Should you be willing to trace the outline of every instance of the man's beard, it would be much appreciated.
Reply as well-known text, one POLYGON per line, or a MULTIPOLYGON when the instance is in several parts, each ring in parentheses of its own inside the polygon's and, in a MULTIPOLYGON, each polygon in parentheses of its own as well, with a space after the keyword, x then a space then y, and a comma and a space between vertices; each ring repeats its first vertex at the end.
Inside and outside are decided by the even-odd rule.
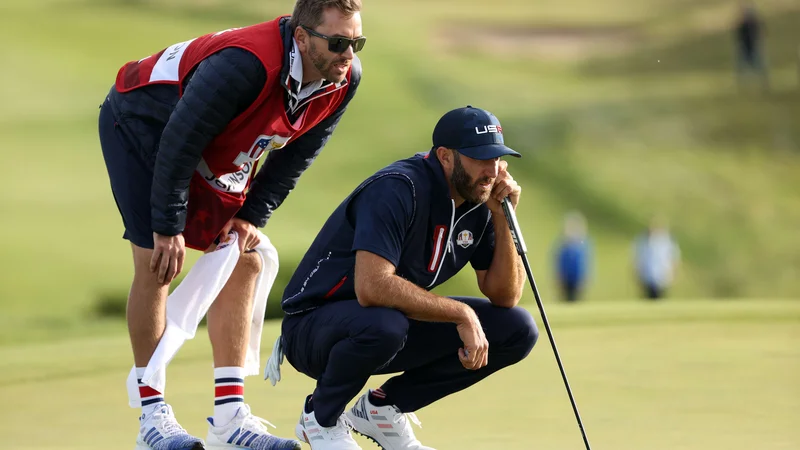
POLYGON ((336 75, 333 74, 335 64, 346 64, 348 59, 335 57, 329 60, 327 60, 323 54, 317 50, 316 44, 313 41, 310 43, 309 54, 312 63, 317 70, 323 77, 326 80, 335 83, 340 83, 345 76, 346 78, 346 72, 342 79, 337 79, 338 74, 336 75))
POLYGON ((484 184, 493 180, 489 177, 485 177, 474 182, 462 165, 459 154, 454 151, 454 165, 450 180, 451 184, 455 187, 457 193, 468 202, 475 204, 482 204, 489 200, 491 193, 491 189, 484 191, 479 184, 484 184))

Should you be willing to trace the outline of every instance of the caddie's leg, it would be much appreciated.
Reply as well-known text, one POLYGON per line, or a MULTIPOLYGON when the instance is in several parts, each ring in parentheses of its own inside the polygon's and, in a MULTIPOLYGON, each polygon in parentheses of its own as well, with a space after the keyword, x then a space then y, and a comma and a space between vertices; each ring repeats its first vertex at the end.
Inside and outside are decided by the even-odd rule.
POLYGON ((213 350, 215 390, 214 416, 208 419, 209 428, 206 440, 206 448, 214 450, 241 449, 257 449, 261 450, 284 449, 300 449, 300 443, 296 441, 277 437, 270 434, 262 420, 252 414, 248 405, 244 404, 244 393, 245 363, 250 334, 254 296, 257 279, 262 269, 262 260, 258 253, 252 251, 241 254, 230 277, 210 308, 208 314, 208 330, 213 350))
MULTIPOLYGON (((174 421, 171 411, 165 402, 164 394, 141 382, 147 365, 159 342, 164 332, 166 324, 166 302, 169 286, 160 284, 157 279, 157 274, 150 271, 149 266, 153 250, 140 247, 131 243, 134 262, 134 279, 129 294, 126 313, 129 333, 135 361, 143 417, 147 418, 151 423, 155 412, 168 408, 169 413, 165 416, 174 421)), ((182 439, 191 437, 181 435, 174 438, 182 439)), ((143 440, 141 435, 138 440, 143 440)))
POLYGON ((209 335, 212 345, 215 381, 215 398, 214 419, 216 424, 226 424, 235 416, 238 409, 244 405, 243 395, 245 358, 249 341, 255 284, 262 267, 261 257, 255 252, 251 251, 241 255, 229 279, 210 308, 207 317, 209 335))
POLYGON ((228 281, 208 311, 208 330, 212 345, 214 363, 215 367, 236 366, 243 367, 250 333, 250 322, 252 318, 253 297, 257 278, 262 268, 262 259, 254 250, 241 255, 228 281))
POLYGON ((519 362, 529 354, 538 339, 538 330, 530 313, 522 308, 502 308, 493 306, 488 300, 468 297, 453 298, 471 306, 477 313, 489 343, 488 365, 478 370, 466 370, 458 360, 457 351, 462 345, 454 324, 410 321, 408 339, 404 348, 381 373, 405 372, 386 381, 378 392, 372 391, 368 398, 373 405, 395 405, 403 412, 413 412, 446 396, 467 388, 499 370, 519 362))
POLYGON ((123 237, 131 242, 134 266, 134 276, 128 298, 126 315, 139 385, 139 395, 142 407, 136 443, 136 450, 150 450, 154 447, 187 450, 203 449, 202 441, 190 435, 178 424, 170 406, 165 403, 163 394, 140 382, 146 367, 165 330, 167 287, 158 283, 157 275, 149 271, 153 245, 150 217, 150 187, 152 183, 152 171, 137 148, 133 146, 119 125, 106 99, 101 109, 99 120, 99 131, 101 146, 113 194, 125 227, 123 237))
MULTIPOLYGON (((114 116, 107 98, 101 108, 98 124, 101 147, 114 199, 123 220, 124 230, 123 238, 130 241, 133 255, 134 275, 128 297, 126 314, 129 333, 137 374, 140 379, 165 329, 165 304, 169 288, 158 283, 156 275, 149 270, 153 244, 150 216, 150 192, 153 174, 141 155, 122 129, 114 116)), ((149 414, 163 399, 162 394, 151 389, 139 387, 144 413, 149 414)))
MULTIPOLYGON (((163 334, 166 326, 166 302, 169 286, 158 283, 157 274, 150 271, 149 266, 153 250, 139 247, 131 243, 134 262, 134 279, 129 294, 126 313, 129 333, 138 377, 141 381, 145 369, 163 334)), ((162 394, 140 383, 140 394, 144 411, 148 413, 148 407, 164 401, 162 394)))
POLYGON ((134 262, 134 279, 129 294, 126 313, 129 333, 133 350, 136 367, 146 367, 165 330, 166 322, 166 302, 169 286, 160 284, 157 279, 157 273, 151 272, 149 268, 153 250, 131 244, 134 262))

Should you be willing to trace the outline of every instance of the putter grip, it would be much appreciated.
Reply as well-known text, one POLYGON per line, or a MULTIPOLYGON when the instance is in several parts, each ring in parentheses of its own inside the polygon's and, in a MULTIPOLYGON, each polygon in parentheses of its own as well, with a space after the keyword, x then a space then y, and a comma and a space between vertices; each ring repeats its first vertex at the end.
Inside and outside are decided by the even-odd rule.
POLYGON ((507 220, 517 251, 521 256, 527 253, 527 248, 520 232, 520 228, 513 208, 508 197, 503 199, 502 204, 503 210, 507 220))

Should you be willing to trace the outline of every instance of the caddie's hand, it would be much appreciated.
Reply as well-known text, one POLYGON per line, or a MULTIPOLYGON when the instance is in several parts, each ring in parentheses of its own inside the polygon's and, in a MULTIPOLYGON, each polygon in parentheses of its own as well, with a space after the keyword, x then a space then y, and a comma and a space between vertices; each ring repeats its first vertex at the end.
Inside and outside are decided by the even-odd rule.
POLYGON ((245 220, 238 218, 231 218, 225 226, 219 236, 226 236, 230 230, 236 231, 238 235, 240 252, 243 252, 254 249, 260 242, 259 234, 257 232, 257 228, 251 223, 245 220))
POLYGON ((498 174, 495 180, 490 198, 487 202, 487 206, 494 214, 503 214, 501 203, 504 198, 509 197, 512 206, 515 210, 521 194, 521 188, 507 170, 508 162, 501 160, 499 163, 498 174))
POLYGON ((471 308, 467 307, 468 311, 464 320, 457 324, 457 330, 460 338, 465 346, 458 350, 459 360, 466 369, 473 370, 480 369, 488 364, 488 351, 489 345, 481 325, 477 316, 471 308))
POLYGON ((182 270, 185 257, 185 248, 184 237, 180 234, 173 236, 166 236, 153 232, 154 248, 149 267, 151 272, 157 273, 157 278, 159 283, 166 285, 170 284, 182 270))

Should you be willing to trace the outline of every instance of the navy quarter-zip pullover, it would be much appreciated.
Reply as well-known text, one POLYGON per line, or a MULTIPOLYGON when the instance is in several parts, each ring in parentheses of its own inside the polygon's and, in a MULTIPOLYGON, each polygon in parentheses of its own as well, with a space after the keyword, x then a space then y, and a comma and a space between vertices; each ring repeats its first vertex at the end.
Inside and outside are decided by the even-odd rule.
POLYGON ((333 213, 316 237, 284 291, 282 307, 287 314, 296 314, 314 309, 327 302, 356 299, 353 277, 357 250, 362 250, 377 254, 396 266, 396 274, 421 287, 430 290, 450 279, 469 262, 475 270, 488 270, 494 253, 494 229, 489 209, 483 204, 477 205, 465 202, 457 208, 451 197, 443 169, 433 151, 398 161, 377 172, 356 188, 333 213))

